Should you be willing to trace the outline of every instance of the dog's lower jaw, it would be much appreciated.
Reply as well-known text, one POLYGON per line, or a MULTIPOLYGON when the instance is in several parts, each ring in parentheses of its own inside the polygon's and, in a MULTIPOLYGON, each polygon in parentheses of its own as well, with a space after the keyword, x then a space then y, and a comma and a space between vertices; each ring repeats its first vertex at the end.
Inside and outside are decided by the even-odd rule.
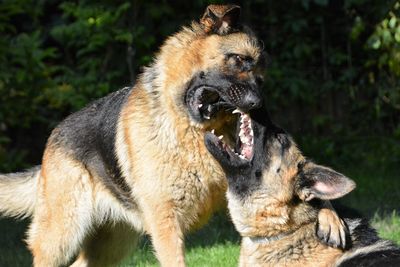
POLYGON ((315 234, 315 223, 311 223, 302 227, 293 233, 281 236, 275 240, 268 240, 268 242, 260 242, 264 240, 258 238, 246 237, 242 237, 239 267, 262 266, 332 266, 337 259, 343 254, 342 250, 322 244, 315 234))

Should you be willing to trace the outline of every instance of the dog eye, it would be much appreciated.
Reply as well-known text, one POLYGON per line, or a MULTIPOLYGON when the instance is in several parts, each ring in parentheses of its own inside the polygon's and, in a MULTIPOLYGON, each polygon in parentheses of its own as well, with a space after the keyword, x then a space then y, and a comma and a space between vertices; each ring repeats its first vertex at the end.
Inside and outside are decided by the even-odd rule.
POLYGON ((235 55, 235 60, 240 63, 242 63, 246 60, 245 59, 243 56, 239 55, 235 55))
POLYGON ((228 57, 234 59, 234 62, 235 60, 236 64, 241 65, 245 62, 247 62, 249 60, 248 57, 244 56, 245 55, 235 54, 229 54, 228 57))
POLYGON ((234 53, 226 55, 231 63, 232 64, 233 64, 235 68, 240 69, 238 70, 242 72, 245 71, 250 71, 254 66, 254 59, 249 56, 242 55, 238 54, 232 54, 234 53))

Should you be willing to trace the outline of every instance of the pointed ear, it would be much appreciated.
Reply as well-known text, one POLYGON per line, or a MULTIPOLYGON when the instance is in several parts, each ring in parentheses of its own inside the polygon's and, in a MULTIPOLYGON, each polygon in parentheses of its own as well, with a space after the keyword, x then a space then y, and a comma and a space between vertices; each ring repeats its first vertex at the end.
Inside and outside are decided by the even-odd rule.
POLYGON ((208 33, 227 34, 238 25, 240 14, 240 7, 236 5, 209 5, 206 10, 200 21, 203 27, 205 32, 208 33))
POLYGON ((318 198, 324 200, 336 199, 345 195, 354 189, 356 185, 354 181, 339 173, 329 168, 311 163, 307 163, 303 167, 298 179, 299 179, 296 186, 296 191, 300 199, 308 201, 314 198, 318 198))

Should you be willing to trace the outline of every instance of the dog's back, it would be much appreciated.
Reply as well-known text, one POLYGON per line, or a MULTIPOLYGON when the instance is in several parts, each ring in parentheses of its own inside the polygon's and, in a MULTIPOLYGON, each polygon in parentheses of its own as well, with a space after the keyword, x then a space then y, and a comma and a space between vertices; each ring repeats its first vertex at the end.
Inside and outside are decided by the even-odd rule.
POLYGON ((375 229, 374 229, 368 224, 367 220, 358 218, 359 219, 344 219, 349 228, 350 233, 349 248, 336 262, 336 266, 400 266, 400 248, 396 246, 393 242, 379 238, 375 229))

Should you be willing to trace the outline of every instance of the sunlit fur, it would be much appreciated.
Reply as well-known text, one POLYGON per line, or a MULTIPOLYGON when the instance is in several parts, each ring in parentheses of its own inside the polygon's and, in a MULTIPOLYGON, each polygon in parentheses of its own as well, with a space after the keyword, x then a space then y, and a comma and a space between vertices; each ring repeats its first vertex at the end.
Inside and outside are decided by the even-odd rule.
POLYGON ((234 194, 228 192, 228 202, 230 214, 237 229, 243 238, 241 247, 240 266, 329 266, 333 259, 342 254, 342 250, 323 244, 315 235, 317 226, 318 210, 304 202, 297 202, 293 199, 298 171, 297 165, 305 159, 293 142, 282 158, 280 149, 271 149, 270 164, 267 169, 263 170, 262 182, 259 188, 250 195, 244 199, 239 198, 234 194), (264 237, 275 236, 300 229, 300 234, 290 235, 269 243, 255 242, 249 237, 264 237))
MULTIPOLYGON (((315 164, 304 157, 292 139, 287 134, 280 130, 274 132, 275 127, 270 124, 265 127, 265 135, 261 137, 255 134, 255 142, 253 162, 241 167, 234 165, 223 165, 227 173, 229 188, 227 194, 229 211, 236 228, 242 237, 240 258, 239 265, 243 267, 266 266, 338 266, 343 263, 347 266, 366 266, 365 264, 374 263, 370 266, 397 266, 400 262, 400 249, 388 241, 380 240, 374 230, 366 223, 358 219, 344 219, 349 229, 349 236, 342 232, 345 227, 343 221, 339 219, 327 200, 343 196, 353 189, 356 185, 351 180, 329 168, 315 164), (347 240, 347 244, 344 249, 336 248, 321 241, 317 232, 326 231, 342 241, 347 240), (247 192, 237 191, 234 184, 240 182, 249 183, 247 192), (254 180, 251 176, 258 167, 262 173, 258 180, 254 180), (242 175, 248 175, 247 179, 242 175), (316 198, 311 202, 312 197, 316 198)), ((255 133, 263 132, 258 129, 255 133)))
MULTIPOLYGON (((217 34, 206 32, 200 23, 194 21, 190 27, 186 27, 166 40, 150 65, 137 80, 132 90, 124 89, 112 96, 123 102, 113 131, 115 152, 108 151, 110 158, 115 158, 123 178, 119 189, 111 190, 114 185, 95 170, 104 171, 95 150, 85 150, 91 143, 84 140, 94 136, 81 136, 80 129, 86 129, 84 124, 75 129, 75 124, 101 105, 96 102, 69 118, 54 129, 48 141, 40 170, 34 170, 18 175, 20 182, 12 182, 5 176, 0 176, 0 211, 7 215, 32 216, 32 221, 28 233, 27 241, 34 258, 32 263, 37 267, 48 267, 64 265, 77 258, 73 266, 113 266, 132 251, 140 234, 145 233, 150 235, 158 259, 162 266, 184 266, 184 235, 191 229, 197 228, 206 223, 213 212, 226 205, 225 194, 227 186, 223 171, 205 147, 203 140, 205 131, 215 129, 218 134, 231 135, 228 125, 235 120, 230 111, 221 113, 215 118, 203 123, 192 119, 183 100, 190 80, 201 71, 227 73, 244 82, 255 77, 252 72, 233 72, 225 55, 235 53, 252 57, 256 63, 261 52, 256 39, 250 31, 239 31, 232 33, 217 34), (126 101, 120 98, 127 93, 126 101), (81 147, 75 148, 80 141, 81 147)), ((103 120, 104 127, 111 123, 103 120)), ((91 120, 86 118, 85 123, 90 124, 91 120)))

